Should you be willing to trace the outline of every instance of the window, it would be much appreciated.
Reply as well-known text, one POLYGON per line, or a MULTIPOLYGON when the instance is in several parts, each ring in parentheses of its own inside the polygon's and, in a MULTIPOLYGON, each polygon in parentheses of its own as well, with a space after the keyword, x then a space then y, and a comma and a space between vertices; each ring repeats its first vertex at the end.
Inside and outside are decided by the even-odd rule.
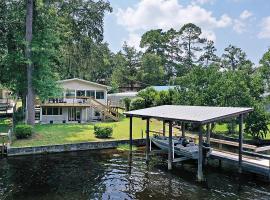
POLYGON ((62 115, 62 108, 54 107, 43 107, 42 110, 42 115, 62 115))
POLYGON ((53 108, 52 107, 48 107, 47 110, 47 115, 53 115, 53 108))
POLYGON ((76 94, 77 97, 81 97, 85 96, 85 90, 78 90, 77 89, 76 94))
POLYGON ((87 90, 86 93, 87 98, 88 97, 92 97, 95 98, 95 91, 93 90, 87 90))
POLYGON ((96 94, 96 99, 104 99, 104 91, 97 91, 96 94))
POLYGON ((66 97, 75 97, 75 90, 67 90, 66 93, 66 97))

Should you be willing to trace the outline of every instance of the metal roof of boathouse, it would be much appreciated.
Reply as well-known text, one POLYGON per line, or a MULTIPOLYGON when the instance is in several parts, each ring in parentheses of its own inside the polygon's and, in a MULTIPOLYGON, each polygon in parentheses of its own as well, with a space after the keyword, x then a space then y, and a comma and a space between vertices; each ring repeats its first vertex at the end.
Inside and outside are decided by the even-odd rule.
POLYGON ((240 114, 244 114, 253 111, 253 108, 241 107, 219 107, 201 106, 197 106, 175 105, 162 105, 164 106, 159 106, 148 108, 131 111, 123 113, 127 116, 130 116, 146 118, 148 117, 153 118, 165 120, 183 121, 204 124, 214 122, 225 119, 239 116, 240 114))

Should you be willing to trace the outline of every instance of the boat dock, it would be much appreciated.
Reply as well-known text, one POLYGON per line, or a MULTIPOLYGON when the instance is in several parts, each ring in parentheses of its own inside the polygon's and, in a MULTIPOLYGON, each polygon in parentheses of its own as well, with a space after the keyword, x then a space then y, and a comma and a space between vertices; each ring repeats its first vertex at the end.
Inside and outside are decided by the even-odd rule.
POLYGON ((165 124, 169 124, 168 147, 167 153, 168 155, 168 170, 172 170, 174 162, 181 162, 187 159, 180 159, 174 158, 173 129, 173 122, 181 123, 182 135, 185 138, 185 124, 187 123, 196 125, 198 129, 198 162, 197 177, 198 181, 203 181, 203 167, 205 159, 203 153, 203 142, 205 141, 209 147, 215 143, 220 147, 223 145, 235 146, 233 147, 237 149, 237 153, 219 150, 212 148, 213 150, 211 154, 207 159, 215 159, 219 160, 219 163, 226 162, 236 165, 238 173, 240 174, 244 171, 250 172, 262 175, 270 178, 270 156, 265 154, 257 153, 268 150, 270 147, 257 147, 253 145, 244 144, 243 139, 243 131, 244 117, 248 115, 248 113, 253 111, 253 108, 230 107, 220 107, 198 106, 167 105, 166 105, 162 106, 159 106, 126 112, 124 114, 130 118, 130 153, 132 150, 132 132, 133 127, 132 118, 135 117, 140 118, 146 121, 146 162, 149 162, 149 157, 151 140, 149 136, 150 129, 149 126, 150 119, 155 119, 163 121, 163 134, 165 137, 165 124), (210 124, 224 120, 232 119, 233 118, 238 118, 239 132, 238 140, 234 142, 212 138, 210 136, 210 124), (206 137, 203 137, 203 128, 206 127, 206 137))

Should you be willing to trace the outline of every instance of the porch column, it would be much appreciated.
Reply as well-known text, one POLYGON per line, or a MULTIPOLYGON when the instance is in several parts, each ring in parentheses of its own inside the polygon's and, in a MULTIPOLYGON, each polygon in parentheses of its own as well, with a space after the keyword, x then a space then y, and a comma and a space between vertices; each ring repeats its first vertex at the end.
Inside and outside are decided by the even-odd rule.
MULTIPOLYGON (((40 106, 40 119, 39 121, 41 124, 42 120, 42 106, 40 106)), ((13 110, 14 112, 14 109, 13 110)))
POLYGON ((129 135, 129 139, 130 153, 132 150, 132 142, 133 144, 132 135, 132 125, 133 127, 132 120, 132 116, 130 116, 130 126, 129 135))
POLYGON ((207 131, 206 135, 207 133, 207 144, 210 145, 210 126, 209 122, 206 126, 207 131))
POLYGON ((172 153, 172 147, 173 149, 172 140, 172 121, 169 121, 169 144, 168 159, 168 170, 171 170, 172 168, 172 156, 173 158, 172 153))
POLYGON ((199 128, 199 148, 198 163, 198 168, 197 177, 199 182, 203 181, 203 173, 202 169, 203 159, 203 146, 202 142, 203 144, 202 130, 202 126, 200 123, 199 128))
POLYGON ((185 137, 185 123, 183 122, 181 122, 181 125, 182 137, 185 137))
POLYGON ((167 135, 166 134, 166 123, 163 119, 163 136, 167 135))
POLYGON ((240 173, 242 173, 242 160, 243 144, 243 114, 242 114, 240 115, 239 116, 239 156, 238 171, 240 173))
POLYGON ((150 119, 148 117, 146 120, 146 162, 150 161, 149 160, 149 141, 150 143, 149 136, 149 123, 150 119))

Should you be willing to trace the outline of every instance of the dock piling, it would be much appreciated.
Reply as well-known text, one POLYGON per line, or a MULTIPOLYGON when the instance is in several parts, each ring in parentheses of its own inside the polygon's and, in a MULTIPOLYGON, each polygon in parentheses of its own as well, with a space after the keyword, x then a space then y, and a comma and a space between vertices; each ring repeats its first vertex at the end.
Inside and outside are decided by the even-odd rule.
POLYGON ((172 168, 172 147, 173 149, 172 142, 172 121, 169 121, 169 145, 168 160, 168 170, 171 170, 172 168))

